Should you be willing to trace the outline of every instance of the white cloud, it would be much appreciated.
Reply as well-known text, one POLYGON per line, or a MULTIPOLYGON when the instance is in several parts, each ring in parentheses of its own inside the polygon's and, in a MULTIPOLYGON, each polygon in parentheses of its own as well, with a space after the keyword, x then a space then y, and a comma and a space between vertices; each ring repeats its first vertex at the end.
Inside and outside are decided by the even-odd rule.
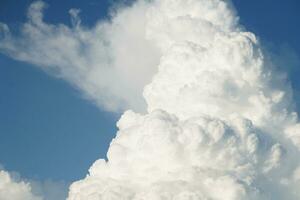
POLYGON ((100 159, 93 164, 86 178, 71 185, 68 200, 80 200, 91 199, 95 200, 122 199, 150 200, 169 199, 183 200, 188 199, 237 200, 278 200, 282 199, 293 200, 299 199, 299 139, 300 132, 297 116, 294 110, 291 88, 284 74, 277 72, 275 64, 265 57, 259 42, 254 34, 247 32, 238 23, 238 18, 229 1, 215 0, 156 0, 149 4, 145 13, 147 17, 146 24, 145 37, 152 41, 162 53, 158 67, 158 72, 144 90, 144 96, 148 106, 148 113, 144 115, 129 111, 125 112, 118 123, 119 130, 108 151, 108 161, 100 159))
POLYGON ((37 196, 32 193, 32 189, 29 183, 28 183, 21 181, 17 181, 13 180, 9 173, 3 170, 0 170, 0 199, 3 200, 42 200, 42 198, 37 196))
POLYGON ((26 179, 22 178, 18 172, 10 172, 6 171, 0 164, 0 200, 62 200, 66 199, 68 191, 69 184, 63 181, 43 180, 38 180, 26 179))
POLYGON ((13 58, 31 63, 57 76, 66 80, 82 91, 85 96, 93 101, 101 108, 111 111, 120 111, 129 108, 141 111, 145 110, 145 103, 141 95, 144 85, 150 82, 152 76, 156 70, 159 57, 158 49, 144 37, 146 15, 144 15, 147 3, 142 2, 134 5, 130 8, 119 7, 111 12, 111 21, 100 21, 93 27, 89 28, 82 26, 79 16, 80 11, 77 9, 70 9, 72 27, 62 24, 49 24, 43 21, 43 11, 46 6, 42 1, 38 1, 30 5, 28 12, 28 20, 22 27, 17 37, 11 34, 6 24, 0 24, 0 32, 2 36, 0 44, 0 51, 9 55, 13 58))
POLYGON ((125 99, 129 107, 137 108, 140 104, 136 100, 141 89, 150 79, 151 75, 155 70, 155 63, 159 61, 157 73, 143 91, 148 107, 146 114, 139 114, 132 111, 126 111, 117 124, 119 130, 108 151, 108 160, 99 159, 91 167, 87 176, 71 185, 68 200, 159 200, 163 199, 184 200, 208 199, 213 200, 296 200, 300 198, 299 190, 300 148, 300 128, 297 115, 294 111, 293 94, 285 75, 276 71, 276 65, 265 57, 260 44, 255 35, 246 31, 238 22, 238 17, 229 0, 156 0, 146 3, 141 0, 129 7, 118 9, 112 17, 111 22, 102 22, 89 31, 80 25, 79 10, 71 10, 73 29, 62 25, 55 26, 46 24, 41 20, 41 3, 36 3, 31 6, 30 22, 24 26, 22 39, 11 38, 7 26, 2 25, 3 33, 7 35, 2 46, 13 57, 57 70, 60 75, 81 89, 100 105, 110 109, 125 108, 121 100, 125 99), (139 89, 132 83, 130 79, 139 84, 139 89), (26 45, 27 51, 22 51, 22 45, 26 45), (150 76, 136 76, 144 73, 150 76), (115 84, 116 79, 122 88, 115 84))

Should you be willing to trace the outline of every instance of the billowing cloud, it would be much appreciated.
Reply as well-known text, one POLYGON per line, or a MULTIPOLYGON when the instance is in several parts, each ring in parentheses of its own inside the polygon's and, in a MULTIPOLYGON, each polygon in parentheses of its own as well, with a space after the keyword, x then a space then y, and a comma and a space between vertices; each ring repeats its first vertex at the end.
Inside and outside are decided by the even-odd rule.
POLYGON ((37 196, 32 193, 32 189, 29 183, 28 183, 21 181, 17 181, 13 180, 13 179, 9 173, 3 170, 0 170, 0 199, 3 200, 42 200, 42 198, 37 196))
POLYGON ((292 89, 285 74, 278 72, 276 64, 266 57, 256 36, 240 25, 235 11, 229 0, 158 0, 148 1, 138 0, 130 7, 118 9, 112 16, 111 22, 104 22, 88 31, 80 25, 79 10, 71 10, 73 27, 46 25, 41 19, 41 2, 36 3, 31 6, 29 14, 30 21, 25 26, 21 39, 11 38, 7 27, 3 25, 4 42, 1 48, 14 57, 52 69, 82 90, 91 98, 106 108, 119 108, 121 99, 131 102, 135 109, 138 102, 128 100, 134 97, 127 86, 138 92, 131 84, 130 77, 149 70, 148 76, 140 76, 143 81, 139 82, 141 88, 148 82, 157 65, 157 72, 150 83, 145 86, 143 93, 147 106, 147 113, 140 114, 130 110, 125 112, 117 124, 119 130, 108 151, 107 160, 99 159, 91 167, 87 176, 71 185, 67 200, 188 200, 296 200, 300 198, 299 188, 300 182, 300 126, 294 106, 292 89), (78 40, 83 42, 90 41, 85 48, 75 48, 78 40), (121 58, 131 63, 120 68, 116 67, 121 58), (82 58, 73 65, 69 65, 70 59, 75 57, 82 58), (65 41, 67 48, 59 49, 61 41, 65 41), (118 79, 122 85, 118 90, 114 82, 118 79), (90 48, 98 41, 101 45, 96 48, 90 48), (20 50, 24 43, 28 51, 20 50), (85 62, 91 59, 98 62, 85 62), (98 63, 90 66, 86 63, 98 63))
POLYGON ((151 83, 146 86, 143 93, 148 106, 148 114, 139 114, 132 111, 125 112, 118 123, 119 130, 116 137, 111 143, 107 156, 108 160, 100 159, 93 164, 86 178, 72 184, 68 200, 83 200, 87 199, 100 200, 116 199, 155 200, 165 199, 182 200, 190 199, 229 200, 278 200, 282 199, 295 200, 300 198, 299 189, 299 171, 300 127, 297 116, 294 111, 292 90, 284 74, 277 72, 276 64, 265 57, 259 42, 254 34, 246 31, 239 23, 236 13, 229 1, 215 0, 158 0, 150 2, 145 12, 146 17, 145 38, 152 41, 162 53, 158 67, 158 71, 151 83))
POLYGON ((142 97, 143 86, 151 81, 152 76, 156 70, 160 53, 156 47, 149 41, 145 39, 145 11, 147 3, 141 2, 129 8, 118 7, 111 11, 111 21, 100 21, 93 27, 89 28, 81 25, 81 21, 79 17, 80 10, 72 8, 69 12, 71 16, 72 27, 62 24, 49 24, 43 21, 43 10, 47 5, 41 1, 37 1, 29 7, 27 16, 28 20, 21 28, 20 32, 15 37, 6 24, 0 24, 0 51, 10 56, 15 59, 31 63, 52 74, 64 79, 83 92, 84 96, 94 102, 103 109, 111 111, 120 111, 129 108, 141 111, 145 111, 145 103, 142 97))

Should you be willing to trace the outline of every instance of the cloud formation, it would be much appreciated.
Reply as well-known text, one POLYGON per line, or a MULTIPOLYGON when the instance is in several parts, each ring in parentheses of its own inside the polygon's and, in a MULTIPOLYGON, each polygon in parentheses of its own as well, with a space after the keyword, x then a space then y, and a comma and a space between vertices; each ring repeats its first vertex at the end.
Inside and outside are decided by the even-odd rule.
POLYGON ((24 179, 18 172, 7 172, 0 164, 0 199, 3 200, 65 200, 67 196, 69 184, 63 181, 43 180, 24 179))
POLYGON ((107 21, 100 21, 93 27, 89 28, 82 25, 79 15, 80 10, 76 9, 70 9, 69 13, 71 17, 72 27, 62 24, 49 24, 43 21, 43 11, 46 6, 45 2, 38 1, 30 5, 27 15, 28 20, 21 28, 20 33, 13 35, 6 24, 0 24, 0 51, 10 56, 15 59, 31 63, 52 74, 67 81, 77 88, 82 91, 86 98, 90 99, 102 109, 118 112, 130 108, 140 111, 145 111, 145 103, 142 97, 143 86, 151 81, 152 76, 156 71, 160 53, 156 47, 144 37, 146 15, 144 15, 147 3, 143 2, 137 3, 133 6, 129 8, 116 8, 111 11, 111 20, 107 21))
POLYGON ((23 182, 24 181, 19 181, 19 182, 12 179, 11 175, 7 172, 3 170, 0 170, 0 199, 3 200, 42 200, 42 198, 37 196, 32 193, 32 189, 29 183, 23 182))
POLYGON ((6 25, 2 25, 3 42, 0 48, 15 58, 40 65, 68 80, 101 106, 111 110, 129 107, 136 109, 141 106, 139 98, 144 85, 143 95, 147 104, 147 113, 140 114, 130 110, 125 112, 117 124, 119 130, 108 151, 108 160, 99 159, 91 167, 87 176, 71 185, 67 200, 160 200, 164 199, 181 200, 296 200, 300 198, 299 188, 300 182, 300 126, 294 106, 292 89, 285 74, 278 72, 276 64, 267 59, 256 36, 239 24, 237 13, 229 0, 158 0, 148 1, 138 0, 131 6, 117 9, 113 14, 110 22, 102 22, 91 29, 82 28, 78 10, 71 9, 73 28, 62 25, 49 25, 42 21, 42 8, 44 4, 40 2, 34 3, 29 10, 29 22, 23 26, 21 39, 11 36, 6 25), (151 77, 155 70, 157 62, 157 72, 150 83, 151 77))
POLYGON ((148 113, 143 115, 130 111, 125 112, 117 124, 119 129, 116 138, 112 141, 107 155, 108 161, 101 159, 93 164, 86 178, 71 185, 68 200, 82 200, 86 199, 101 200, 115 199, 154 200, 166 199, 181 200, 191 199, 230 200, 276 200, 282 199, 295 200, 300 198, 299 189, 299 171, 300 127, 293 103, 293 94, 285 75, 276 71, 277 66, 265 57, 259 42, 253 33, 248 32, 238 22, 238 17, 230 1, 214 0, 157 0, 147 4, 146 15, 145 37, 156 45, 162 55, 158 67, 158 71, 151 83, 146 86, 143 93, 148 106, 148 113))

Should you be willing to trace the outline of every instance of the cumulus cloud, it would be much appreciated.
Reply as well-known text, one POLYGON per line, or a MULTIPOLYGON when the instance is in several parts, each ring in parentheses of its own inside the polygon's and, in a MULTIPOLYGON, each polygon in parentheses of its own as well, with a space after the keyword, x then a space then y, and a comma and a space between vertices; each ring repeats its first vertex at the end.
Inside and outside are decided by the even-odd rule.
POLYGON ((18 172, 11 172, 6 171, 0 163, 0 199, 3 200, 65 200, 67 196, 69 184, 63 181, 44 180, 44 181, 40 180, 26 179, 22 178, 18 172))
POLYGON ((3 200, 42 200, 42 198, 33 194, 32 191, 32 189, 29 183, 21 181, 17 181, 13 179, 9 173, 3 170, 0 170, 0 199, 3 200))
POLYGON ((29 29, 24 28, 22 39, 11 38, 7 26, 2 25, 4 40, 2 47, 9 54, 19 59, 38 64, 57 71, 63 77, 84 91, 88 96, 107 108, 115 108, 119 106, 119 101, 113 106, 107 105, 126 96, 125 100, 134 104, 138 102, 128 100, 133 97, 128 87, 132 87, 129 82, 131 76, 136 76, 138 69, 145 73, 145 69, 155 71, 157 62, 157 72, 150 83, 146 84, 150 79, 150 72, 147 80, 140 82, 140 87, 144 86, 143 95, 147 104, 147 113, 140 114, 130 110, 125 112, 117 124, 119 130, 107 153, 107 160, 99 159, 91 167, 87 176, 71 185, 67 200, 160 200, 164 199, 181 200, 296 200, 300 198, 299 188, 300 182, 300 126, 294 106, 292 90, 286 75, 278 71, 276 64, 265 55, 259 42, 254 34, 246 31, 239 23, 237 14, 229 0, 158 0, 148 1, 139 0, 129 7, 119 9, 112 15, 111 22, 104 22, 88 31, 81 26, 78 10, 71 10, 73 27, 47 25, 42 20, 40 11, 43 4, 39 2, 32 5, 29 13, 29 29), (101 45, 94 48, 75 48, 78 37, 85 45, 87 40, 93 44, 97 40, 101 45), (122 91, 115 89, 116 84, 111 82, 117 73, 122 85, 122 91), (118 68, 117 61, 122 58, 131 63, 123 68, 118 68), (101 63, 106 65, 85 65, 90 58, 95 59, 101 63), (33 36, 27 52, 19 50, 33 36), (79 57, 80 62, 73 64, 68 58, 79 57), (57 44, 66 41, 67 48, 60 49, 57 44), (50 45, 54 45, 51 54, 47 54, 50 45), (115 36, 126 33, 125 38, 115 36), (100 57, 95 56, 94 50, 99 53, 100 57), (136 65, 141 68, 128 68, 136 65), (141 55, 146 56, 146 60, 142 59, 141 55), (126 49, 127 45, 134 48, 126 49), (92 32, 93 40, 89 37, 92 32), (49 43, 49 36, 53 38, 49 43))
POLYGON ((277 66, 264 55, 260 43, 254 34, 246 31, 238 22, 238 17, 230 1, 214 0, 157 0, 151 2, 146 9, 145 37, 156 45, 162 55, 158 67, 158 72, 153 78, 151 83, 146 86, 143 93, 147 104, 148 114, 139 114, 132 111, 125 112, 117 124, 119 129, 116 138, 112 141, 107 155, 108 161, 101 159, 93 164, 86 178, 71 185, 68 200, 95 199, 148 199, 173 199, 180 200, 191 199, 234 200, 299 199, 299 171, 300 127, 294 107, 292 90, 285 74, 279 72, 277 66))
POLYGON ((70 9, 69 13, 71 17, 72 26, 70 27, 64 24, 49 24, 43 21, 43 11, 47 5, 43 1, 38 1, 30 5, 27 15, 27 23, 23 24, 19 33, 15 34, 11 32, 6 24, 0 24, 0 51, 10 56, 15 59, 31 63, 56 76, 64 79, 83 92, 84 96, 94 102, 100 107, 109 111, 119 111, 130 108, 140 111, 145 111, 145 103, 142 97, 143 86, 150 82, 152 76, 156 70, 160 53, 156 47, 144 37, 146 16, 144 14, 148 4, 144 2, 135 3, 131 8, 126 8, 119 6, 111 11, 111 20, 100 21, 93 27, 89 28, 82 25, 79 15, 81 10, 75 9, 70 9))

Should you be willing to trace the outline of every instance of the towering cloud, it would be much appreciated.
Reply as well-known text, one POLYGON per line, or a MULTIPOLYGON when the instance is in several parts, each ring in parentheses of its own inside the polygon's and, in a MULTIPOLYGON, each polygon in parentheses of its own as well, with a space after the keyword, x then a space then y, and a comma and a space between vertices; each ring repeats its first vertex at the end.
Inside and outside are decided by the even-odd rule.
MULTIPOLYGON (((41 21, 40 2, 31 7, 29 27, 29 33, 24 29, 27 37, 37 34, 37 38, 41 37, 46 40, 36 40, 34 36, 27 52, 15 48, 28 40, 11 38, 8 32, 2 48, 19 59, 47 66, 54 66, 64 78, 70 81, 103 106, 111 108, 106 97, 113 97, 114 100, 123 99, 134 104, 136 88, 133 89, 129 77, 138 75, 135 70, 144 72, 150 70, 149 76, 157 68, 153 65, 158 63, 157 72, 150 83, 146 85, 143 92, 147 105, 147 114, 140 114, 130 110, 125 112, 117 124, 119 130, 108 151, 107 160, 99 159, 93 164, 85 178, 71 185, 68 200, 207 200, 296 200, 300 198, 299 188, 300 182, 300 126, 297 115, 294 111, 292 90, 284 74, 276 72, 276 64, 266 59, 258 41, 254 34, 246 31, 239 23, 236 13, 229 0, 159 0, 147 1, 139 0, 129 7, 117 10, 110 23, 103 23, 90 32, 81 28, 77 10, 71 10, 74 28, 70 29, 62 25, 58 26, 46 25, 41 21), (117 77, 121 79, 120 84, 127 83, 121 91, 116 89, 115 84, 110 81, 117 77), (64 51, 57 46, 61 38, 68 41, 68 51, 64 51), (77 38, 91 45, 86 48, 74 48, 77 44, 77 38), (94 57, 94 43, 101 43, 96 52, 101 52, 94 57), (79 62, 70 65, 73 57, 80 57, 79 62), (117 65, 120 58, 124 58, 125 64, 117 65), (41 56, 46 63, 39 62, 41 56), (95 58, 97 62, 86 62, 95 58), (49 34, 53 40, 47 41, 49 34), (53 47, 48 55, 48 47, 53 47), (122 47, 133 46, 128 50, 122 47), (104 95, 105 90, 110 92, 104 95), (96 65, 90 63, 101 63, 96 65)), ((145 83, 150 79, 142 77, 140 84, 145 83)))
POLYGON ((125 112, 118 123, 119 130, 109 149, 107 161, 101 159, 95 162, 86 178, 73 184, 70 189, 69 200, 96 199, 137 199, 154 200, 165 199, 182 200, 191 199, 234 200, 299 199, 299 150, 299 127, 296 114, 293 110, 292 91, 284 75, 277 72, 274 64, 265 59, 255 35, 247 31, 238 24, 238 18, 229 1, 213 0, 158 0, 147 3, 146 16, 145 37, 154 44, 162 54, 158 68, 158 72, 144 90, 144 96, 148 105, 148 114, 142 115, 129 111, 125 112))

